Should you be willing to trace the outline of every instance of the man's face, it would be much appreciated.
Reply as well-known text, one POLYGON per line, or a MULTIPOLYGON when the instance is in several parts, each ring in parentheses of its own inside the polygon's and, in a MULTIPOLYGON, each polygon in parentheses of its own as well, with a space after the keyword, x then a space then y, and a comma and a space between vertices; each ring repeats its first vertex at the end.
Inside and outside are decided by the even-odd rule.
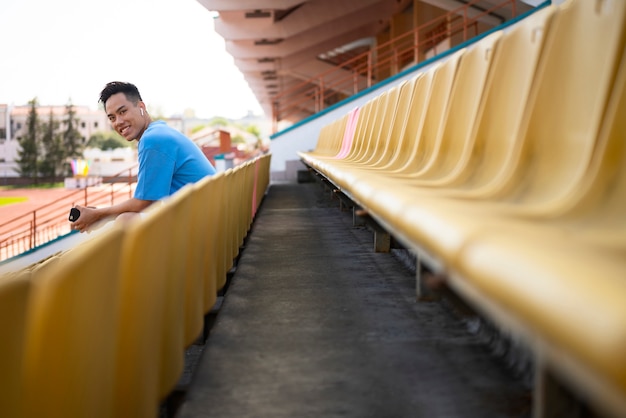
POLYGON ((144 105, 141 101, 135 104, 127 99, 124 93, 117 93, 110 96, 106 102, 105 109, 108 118, 113 128, 123 137, 128 141, 139 139, 145 130, 147 126, 146 120, 142 114, 144 105))

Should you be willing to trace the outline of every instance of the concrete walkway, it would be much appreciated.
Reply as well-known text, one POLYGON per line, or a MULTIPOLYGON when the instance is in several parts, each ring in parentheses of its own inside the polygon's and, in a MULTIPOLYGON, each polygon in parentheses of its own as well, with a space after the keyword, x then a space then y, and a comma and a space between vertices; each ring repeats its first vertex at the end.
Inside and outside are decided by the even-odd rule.
POLYGON ((442 302, 415 302, 414 276, 391 254, 373 253, 372 233, 365 228, 353 228, 351 214, 339 211, 339 206, 317 183, 272 185, 264 201, 191 383, 186 399, 176 416, 183 418, 216 417, 518 417, 529 416, 530 400, 528 389, 514 379, 457 317, 442 302))

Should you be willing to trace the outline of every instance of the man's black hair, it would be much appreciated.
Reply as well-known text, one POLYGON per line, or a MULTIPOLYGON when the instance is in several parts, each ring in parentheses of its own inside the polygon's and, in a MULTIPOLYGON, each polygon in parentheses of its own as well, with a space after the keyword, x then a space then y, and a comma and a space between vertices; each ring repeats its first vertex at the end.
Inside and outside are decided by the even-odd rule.
POLYGON ((108 83, 101 92, 99 101, 106 107, 106 101, 113 95, 121 92, 125 95, 128 100, 132 102, 136 105, 138 101, 142 101, 141 96, 136 86, 130 83, 115 81, 108 83))

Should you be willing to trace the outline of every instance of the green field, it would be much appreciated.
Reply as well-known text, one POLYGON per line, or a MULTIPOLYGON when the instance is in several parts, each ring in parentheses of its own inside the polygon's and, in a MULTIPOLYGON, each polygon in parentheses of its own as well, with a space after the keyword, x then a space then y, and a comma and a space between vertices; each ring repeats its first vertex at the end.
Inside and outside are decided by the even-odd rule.
POLYGON ((10 196, 12 197, 0 197, 0 206, 8 205, 10 204, 22 202, 28 200, 28 197, 14 196, 10 196))
POLYGON ((0 191, 4 190, 25 189, 47 189, 60 188, 64 187, 64 182, 56 182, 54 183, 41 183, 25 185, 14 185, 0 186, 0 191))

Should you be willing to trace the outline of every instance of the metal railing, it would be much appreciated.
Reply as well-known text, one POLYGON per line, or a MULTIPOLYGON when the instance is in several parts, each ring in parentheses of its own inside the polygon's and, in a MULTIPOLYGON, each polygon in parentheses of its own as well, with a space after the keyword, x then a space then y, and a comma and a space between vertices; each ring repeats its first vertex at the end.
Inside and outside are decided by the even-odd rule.
POLYGON ((113 205, 121 199, 132 197, 133 186, 135 179, 133 172, 138 165, 134 165, 113 176, 107 177, 108 183, 70 191, 65 195, 34 210, 9 220, 0 224, 0 261, 16 256, 70 232, 70 225, 68 221, 69 209, 77 203, 86 206, 113 205))
MULTIPOLYGON (((0 261, 16 256, 52 240, 71 231, 68 220, 69 210, 73 205, 78 204, 85 206, 96 206, 113 205, 121 199, 132 197, 133 187, 136 181, 133 173, 139 165, 135 164, 130 167, 112 176, 105 177, 106 182, 97 186, 91 186, 71 191, 66 195, 59 198, 36 209, 0 224, 0 261)), ((221 141, 221 135, 228 134, 226 145, 220 144, 219 150, 228 145, 230 150, 230 133, 219 129, 215 129, 198 138, 192 138, 193 142, 200 148, 212 142, 221 141)))
POLYGON ((486 17, 491 17, 499 9, 510 8, 512 17, 516 16, 516 0, 504 0, 488 8, 475 9, 479 0, 471 0, 462 6, 377 46, 338 65, 334 68, 302 82, 279 93, 272 100, 273 133, 277 132, 278 122, 285 120, 296 121, 316 113, 348 97, 358 93, 410 66, 425 60, 427 53, 433 56, 454 45, 440 46, 446 39, 457 45, 479 35, 479 21, 486 17))

